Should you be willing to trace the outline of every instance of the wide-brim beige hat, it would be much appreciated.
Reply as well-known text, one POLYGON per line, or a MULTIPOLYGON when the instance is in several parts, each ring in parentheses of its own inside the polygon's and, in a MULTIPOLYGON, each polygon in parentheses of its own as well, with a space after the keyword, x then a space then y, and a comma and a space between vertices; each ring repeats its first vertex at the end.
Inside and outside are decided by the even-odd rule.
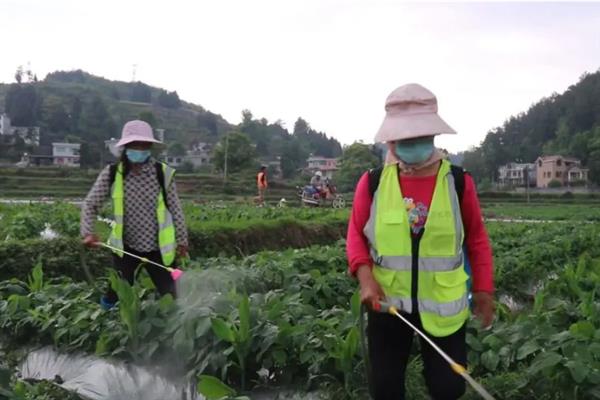
POLYGON ((441 134, 456 134, 456 131, 449 126, 438 114, 438 109, 437 100, 434 94, 424 87, 418 84, 408 84, 398 88, 391 93, 386 100, 385 108, 386 110, 386 115, 375 137, 375 142, 387 142, 441 134))

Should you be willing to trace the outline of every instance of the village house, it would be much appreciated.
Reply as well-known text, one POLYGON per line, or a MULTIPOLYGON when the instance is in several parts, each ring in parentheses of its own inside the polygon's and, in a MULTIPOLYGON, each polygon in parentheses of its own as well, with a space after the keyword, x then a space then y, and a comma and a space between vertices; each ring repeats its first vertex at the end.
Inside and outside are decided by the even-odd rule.
POLYGON ((18 137, 22 139, 26 145, 39 146, 40 140, 40 127, 34 126, 29 127, 25 127, 13 126, 11 122, 10 117, 6 114, 0 114, 0 136, 7 137, 17 138, 18 137))
POLYGON ((177 167, 181 166, 184 162, 184 156, 166 156, 164 160, 164 161, 172 167, 177 167))
POLYGON ((333 174, 338 170, 337 162, 339 161, 335 158, 329 158, 318 156, 310 156, 307 160, 307 164, 306 171, 312 175, 317 171, 321 171, 324 177, 331 179, 333 178, 333 174))
POLYGON ((527 185, 535 187, 537 179, 536 164, 530 163, 516 163, 512 162, 498 168, 498 185, 504 187, 522 187, 527 185))
POLYGON ((536 160, 537 174, 537 188, 547 188, 549 183, 554 180, 559 182, 563 186, 569 186, 588 182, 589 169, 585 168, 581 165, 581 161, 575 158, 558 155, 553 155, 549 156, 541 156, 536 160))
POLYGON ((52 144, 52 149, 48 146, 42 146, 38 148, 38 154, 32 154, 24 153, 20 161, 16 165, 17 167, 44 166, 78 167, 80 167, 80 150, 81 144, 56 142, 52 144))
POLYGON ((187 150, 184 155, 162 155, 166 163, 173 167, 178 167, 185 163, 190 163, 195 168, 204 167, 210 165, 212 161, 212 146, 210 143, 200 142, 194 145, 193 145, 191 150, 187 150))
MULTIPOLYGON (((187 162, 191 163, 195 168, 203 167, 211 164, 212 159, 211 154, 212 150, 212 146, 210 143, 200 142, 194 145, 193 145, 191 150, 186 151, 186 155, 179 161, 180 163, 187 162)), ((170 157, 167 157, 167 163, 170 163, 169 160, 170 157)))
POLYGON ((81 145, 72 143, 62 143, 52 143, 52 151, 53 163, 54 165, 72 167, 80 167, 80 149, 81 145))

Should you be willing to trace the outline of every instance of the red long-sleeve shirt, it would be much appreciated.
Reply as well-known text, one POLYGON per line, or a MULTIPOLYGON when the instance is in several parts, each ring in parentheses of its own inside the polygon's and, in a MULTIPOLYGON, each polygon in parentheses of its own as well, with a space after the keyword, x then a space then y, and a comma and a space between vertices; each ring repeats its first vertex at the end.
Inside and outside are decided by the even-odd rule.
MULTIPOLYGON (((474 292, 494 292, 493 278, 493 261, 490 243, 483 221, 474 182, 470 175, 465 174, 465 183, 461 209, 465 235, 465 243, 472 271, 472 283, 474 292)), ((349 264, 349 271, 353 276, 361 265, 373 266, 373 261, 369 253, 369 244, 363 232, 364 227, 369 218, 372 198, 369 190, 368 173, 365 173, 359 181, 356 188, 352 211, 347 234, 347 256, 349 264)), ((425 223, 435 187, 436 175, 422 177, 408 176, 400 176, 400 183, 408 213, 412 231, 416 233, 421 229, 425 223)))

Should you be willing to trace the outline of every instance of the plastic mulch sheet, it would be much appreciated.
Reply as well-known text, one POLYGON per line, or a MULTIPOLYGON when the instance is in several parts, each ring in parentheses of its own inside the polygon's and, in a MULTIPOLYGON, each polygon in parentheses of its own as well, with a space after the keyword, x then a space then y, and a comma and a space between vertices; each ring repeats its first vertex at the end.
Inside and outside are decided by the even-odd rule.
POLYGON ((164 377, 150 369, 121 362, 108 361, 97 357, 75 354, 60 354, 50 347, 47 347, 30 352, 19 368, 20 376, 24 379, 49 380, 54 381, 65 389, 91 400, 180 400, 204 400, 203 396, 195 393, 194 385, 187 381, 175 382, 164 377))

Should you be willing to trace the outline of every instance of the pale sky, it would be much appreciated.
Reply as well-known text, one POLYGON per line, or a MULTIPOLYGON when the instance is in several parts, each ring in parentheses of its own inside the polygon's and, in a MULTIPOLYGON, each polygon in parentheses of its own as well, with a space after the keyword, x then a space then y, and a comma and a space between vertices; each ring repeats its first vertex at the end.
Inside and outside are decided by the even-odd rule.
POLYGON ((236 124, 241 120, 241 109, 250 109, 255 116, 273 121, 282 119, 290 130, 298 115, 308 120, 312 127, 333 136, 346 145, 358 139, 370 144, 384 114, 384 100, 395 87, 413 82, 422 84, 437 94, 441 116, 460 134, 443 137, 436 143, 455 152, 478 144, 489 130, 502 124, 508 116, 524 111, 542 97, 564 91, 586 71, 593 72, 600 68, 600 3, 407 3, 372 0, 216 0, 212 1, 46 0, 0 0, 1 82, 12 82, 17 65, 29 63, 40 79, 53 70, 81 69, 114 80, 131 80, 133 64, 137 64, 137 78, 151 85, 177 91, 182 99, 199 104, 236 124))

